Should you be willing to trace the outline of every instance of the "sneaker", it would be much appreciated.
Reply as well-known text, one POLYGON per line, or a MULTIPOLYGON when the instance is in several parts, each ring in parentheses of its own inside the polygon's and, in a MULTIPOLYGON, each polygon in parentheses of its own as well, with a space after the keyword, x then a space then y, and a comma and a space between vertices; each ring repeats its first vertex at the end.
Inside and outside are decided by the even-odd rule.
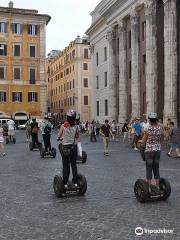
POLYGON ((2 153, 3 156, 7 155, 5 154, 7 153, 2 153))
POLYGON ((67 183, 66 185, 65 183, 64 188, 67 189, 68 187, 67 183))
POLYGON ((170 153, 167 153, 167 156, 170 157, 170 153))
POLYGON ((139 149, 135 147, 134 150, 138 150, 139 149))
POLYGON ((108 151, 105 155, 108 156, 109 156, 109 155, 108 151))

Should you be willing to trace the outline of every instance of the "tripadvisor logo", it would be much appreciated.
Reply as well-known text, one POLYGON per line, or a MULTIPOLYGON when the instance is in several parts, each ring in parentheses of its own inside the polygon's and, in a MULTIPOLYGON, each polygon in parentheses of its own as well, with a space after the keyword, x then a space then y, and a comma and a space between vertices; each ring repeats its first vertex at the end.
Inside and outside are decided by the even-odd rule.
POLYGON ((135 229, 135 233, 138 237, 139 236, 143 234, 143 228, 139 227, 136 227, 135 229))

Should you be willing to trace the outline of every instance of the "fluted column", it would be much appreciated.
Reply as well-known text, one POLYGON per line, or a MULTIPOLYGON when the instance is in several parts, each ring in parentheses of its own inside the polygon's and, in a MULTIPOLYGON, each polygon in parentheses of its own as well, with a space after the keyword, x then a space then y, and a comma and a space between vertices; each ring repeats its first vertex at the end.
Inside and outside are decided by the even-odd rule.
POLYGON ((123 20, 122 20, 118 22, 119 44, 119 115, 118 120, 119 118, 119 123, 124 123, 127 118, 128 97, 127 92, 127 33, 125 24, 123 20))
POLYGON ((147 109, 147 113, 152 112, 157 112, 157 32, 156 17, 157 1, 155 0, 147 0, 145 4, 146 27, 146 97, 147 109))
POLYGON ((116 62, 115 55, 115 45, 116 33, 114 29, 110 29, 107 34, 106 37, 109 43, 109 49, 108 66, 108 70, 109 88, 109 96, 108 103, 109 109, 108 107, 109 114, 108 114, 111 119, 111 120, 116 119, 116 111, 117 113, 116 104, 116 75, 115 60, 116 62))
POLYGON ((164 106, 164 119, 170 118, 176 122, 177 120, 177 19, 176 4, 176 0, 163 0, 164 2, 164 37, 165 45, 164 43, 165 55, 165 87, 164 106))
POLYGON ((131 88, 132 109, 132 118, 139 116, 140 116, 140 86, 139 67, 139 19, 138 15, 136 11, 133 11, 131 14, 131 51, 132 59, 131 63, 132 69, 131 88))

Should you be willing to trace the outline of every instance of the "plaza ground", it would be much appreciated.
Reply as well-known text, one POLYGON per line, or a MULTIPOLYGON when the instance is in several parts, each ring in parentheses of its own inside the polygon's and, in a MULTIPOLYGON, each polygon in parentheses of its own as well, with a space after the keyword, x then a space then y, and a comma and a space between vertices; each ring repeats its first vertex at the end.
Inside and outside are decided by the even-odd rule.
MULTIPOLYGON (((166 177, 171 183, 172 189, 172 193, 168 201, 148 203, 144 204, 138 203, 134 196, 133 188, 136 178, 145 178, 145 168, 144 163, 141 159, 139 153, 135 151, 121 142, 111 142, 110 157, 104 157, 102 145, 102 140, 99 138, 97 143, 90 143, 88 137, 83 137, 83 148, 87 151, 88 159, 86 165, 78 164, 79 172, 85 175, 87 179, 88 185, 87 193, 84 197, 80 196, 68 197, 57 199, 53 191, 53 179, 54 175, 61 172, 62 168, 61 159, 58 152, 56 159, 46 158, 42 160, 38 151, 30 152, 25 137, 25 131, 20 131, 16 133, 17 141, 16 145, 10 144, 7 145, 7 154, 4 158, 0 156, 0 186, 1 190, 0 207, 0 214, 1 218, 0 229, 0 240, 59 240, 63 239, 72 240, 102 240, 161 239, 180 240, 179 222, 180 212, 180 183, 179 179, 180 169, 180 159, 167 157, 165 152, 163 152, 160 165, 162 177, 166 177), (174 229, 174 234, 145 234, 139 237, 135 235, 135 227, 140 227, 148 229, 174 229)), ((54 146, 58 148, 55 134, 53 134, 52 141, 54 146)))

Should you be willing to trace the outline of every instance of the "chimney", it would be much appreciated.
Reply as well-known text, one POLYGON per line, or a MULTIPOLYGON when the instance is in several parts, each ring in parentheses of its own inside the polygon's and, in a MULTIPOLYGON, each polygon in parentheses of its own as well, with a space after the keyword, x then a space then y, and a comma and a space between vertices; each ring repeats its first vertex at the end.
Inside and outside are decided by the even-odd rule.
POLYGON ((13 4, 14 5, 12 0, 11 2, 10 0, 9 4, 9 8, 13 8, 13 4))

